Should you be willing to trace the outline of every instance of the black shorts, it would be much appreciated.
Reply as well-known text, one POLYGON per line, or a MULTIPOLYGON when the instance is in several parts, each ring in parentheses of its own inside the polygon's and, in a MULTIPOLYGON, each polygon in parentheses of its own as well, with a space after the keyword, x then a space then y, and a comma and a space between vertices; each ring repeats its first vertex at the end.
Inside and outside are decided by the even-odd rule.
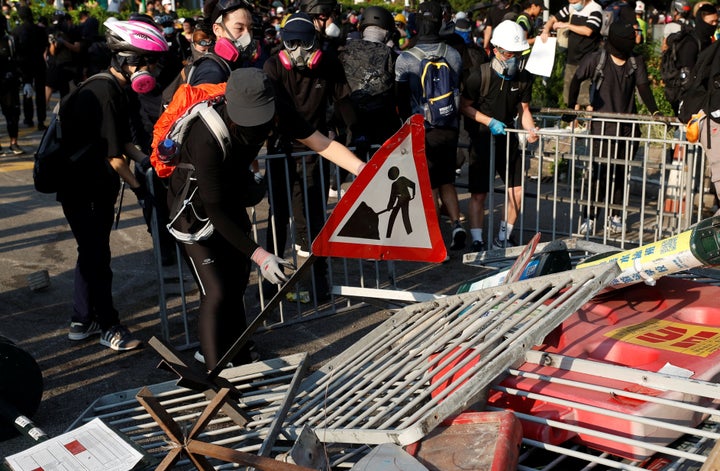
POLYGON ((459 131, 457 129, 443 128, 431 128, 426 130, 425 150, 431 186, 432 190, 446 184, 454 184, 455 178, 456 160, 459 131))
MULTIPOLYGON (((490 175, 490 145, 492 134, 488 133, 472 134, 469 162, 468 187, 470 194, 489 192, 494 175, 490 175)), ((505 183, 508 188, 522 185, 523 170, 522 159, 520 152, 516 133, 511 133, 506 136, 497 136, 495 140, 495 171, 505 183), (506 158, 509 154, 509 168, 506 158), (507 147, 509 141, 509 153, 507 147), (508 176, 506 182, 506 171, 508 176)))

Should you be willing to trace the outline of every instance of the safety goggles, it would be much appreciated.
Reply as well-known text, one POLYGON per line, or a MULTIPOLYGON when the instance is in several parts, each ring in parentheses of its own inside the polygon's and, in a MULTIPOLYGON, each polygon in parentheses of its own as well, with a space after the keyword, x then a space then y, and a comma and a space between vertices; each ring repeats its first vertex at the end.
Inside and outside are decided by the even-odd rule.
POLYGON ((213 41, 209 39, 203 39, 193 42, 193 44, 204 47, 208 47, 212 45, 213 43, 213 41))
POLYGON ((515 53, 517 52, 507 51, 499 47, 496 47, 497 52, 504 57, 508 59, 513 57, 517 54, 515 53))
POLYGON ((139 55, 133 55, 128 55, 126 60, 128 65, 138 67, 148 66, 157 62, 157 58, 151 56, 139 55))
POLYGON ((315 44, 314 38, 311 42, 299 40, 282 41, 286 50, 290 51, 294 51, 298 49, 298 48, 302 48, 303 50, 308 51, 312 50, 315 44))

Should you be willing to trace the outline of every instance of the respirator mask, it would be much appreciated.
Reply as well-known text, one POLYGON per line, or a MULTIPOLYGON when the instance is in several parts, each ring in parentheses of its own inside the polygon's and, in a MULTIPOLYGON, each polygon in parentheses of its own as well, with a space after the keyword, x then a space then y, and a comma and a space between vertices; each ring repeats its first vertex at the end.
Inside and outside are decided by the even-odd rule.
POLYGON ((519 67, 518 59, 516 55, 512 55, 511 57, 506 57, 510 54, 496 47, 494 56, 491 62, 491 67, 500 77, 507 79, 511 79, 517 74, 519 67))
MULTIPOLYGON (((245 60, 254 61, 259 55, 259 46, 258 42, 254 40, 250 31, 245 32, 237 38, 230 39, 223 37, 218 38, 215 42, 214 51, 217 55, 230 62, 235 62, 241 59, 245 60)), ((229 37, 234 37, 228 29, 219 17, 217 23, 220 24, 229 37)))
POLYGON ((132 90, 139 94, 146 94, 152 91, 156 88, 157 83, 155 78, 146 68, 150 63, 146 57, 132 55, 122 57, 113 65, 131 85, 132 90), (130 66, 136 66, 136 72, 130 74, 123 69, 124 62, 130 66))
POLYGON ((317 67, 322 56, 322 52, 315 48, 316 42, 314 39, 308 42, 299 40, 283 41, 284 49, 280 51, 279 58, 282 64, 286 69, 290 70, 294 67, 300 69, 308 68, 313 69, 317 67))

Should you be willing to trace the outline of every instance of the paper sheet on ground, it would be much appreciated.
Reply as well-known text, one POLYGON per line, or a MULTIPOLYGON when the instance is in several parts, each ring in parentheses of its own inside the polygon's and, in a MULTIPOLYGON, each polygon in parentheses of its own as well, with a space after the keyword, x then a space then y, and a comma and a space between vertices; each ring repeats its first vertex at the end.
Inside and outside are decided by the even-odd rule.
POLYGON ((547 42, 543 43, 539 36, 538 36, 535 41, 529 57, 525 67, 528 71, 536 75, 548 77, 552 74, 554 63, 557 38, 552 37, 548 38, 547 42))
POLYGON ((83 426, 59 436, 40 443, 24 451, 5 458, 12 471, 29 471, 41 469, 45 471, 77 471, 81 470, 94 471, 129 471, 143 458, 142 454, 136 450, 97 417, 83 426))

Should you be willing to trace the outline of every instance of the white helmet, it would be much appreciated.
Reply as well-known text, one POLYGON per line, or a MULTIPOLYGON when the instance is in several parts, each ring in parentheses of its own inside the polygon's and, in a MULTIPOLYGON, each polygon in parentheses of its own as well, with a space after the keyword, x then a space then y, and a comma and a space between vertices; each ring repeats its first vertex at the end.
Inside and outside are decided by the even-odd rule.
POLYGON ((635 12, 638 13, 644 13, 645 11, 645 5, 642 1, 638 0, 637 0, 635 6, 635 12))
POLYGON ((528 49, 529 45, 526 40, 525 33, 519 24, 510 20, 505 20, 492 30, 491 43, 495 46, 510 52, 520 52, 528 49))

